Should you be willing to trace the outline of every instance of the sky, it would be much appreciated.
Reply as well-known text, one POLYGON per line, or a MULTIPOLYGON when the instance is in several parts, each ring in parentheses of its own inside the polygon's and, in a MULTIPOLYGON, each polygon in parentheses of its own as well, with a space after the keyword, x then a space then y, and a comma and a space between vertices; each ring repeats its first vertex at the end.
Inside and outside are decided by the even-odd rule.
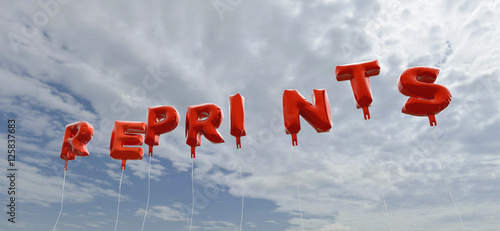
MULTIPOLYGON (((120 161, 109 157, 109 144, 114 121, 146 121, 148 107, 162 105, 174 106, 181 115, 179 127, 162 136, 151 161, 151 197, 144 230, 189 230, 192 201, 190 148, 184 139, 185 117, 188 106, 205 103, 218 104, 225 115, 219 130, 226 143, 214 144, 203 138, 194 161, 195 206, 192 230, 240 230, 242 187, 245 195, 242 230, 277 231, 301 231, 300 206, 303 212, 303 230, 328 231, 409 230, 459 231, 463 229, 460 218, 467 230, 486 231, 500 230, 500 115, 499 111, 500 9, 500 1, 365 1, 361 0, 261 1, 222 0, 148 1, 92 1, 43 0, 39 1, 3 1, 0 10, 0 141, 2 148, 0 195, 3 210, 0 221, 0 230, 52 230, 60 210, 64 163, 59 157, 66 124, 85 120, 94 126, 94 136, 88 145, 90 156, 77 158, 69 162, 66 177, 63 212, 56 230, 112 230, 115 224, 120 176, 120 161), (403 71, 416 65, 441 69, 436 83, 449 89, 453 97, 450 106, 436 116, 438 126, 431 127, 427 118, 402 114, 401 109, 407 98, 397 90, 397 81, 403 71), (296 148, 292 148, 290 135, 285 134, 282 112, 282 94, 285 89, 296 89, 311 102, 313 89, 326 89, 331 107, 333 128, 327 133, 318 133, 302 119, 296 148), (370 78, 373 100, 370 110, 371 119, 365 122, 361 109, 356 109, 350 84, 335 80, 335 66, 378 59, 381 73, 370 78), (8 222, 8 196, 7 125, 10 119, 16 120, 16 224, 8 222), (245 97, 246 136, 242 138, 242 148, 237 151, 234 137, 230 135, 229 96, 238 93, 245 97), (244 174, 240 180, 239 161, 244 174), (300 205, 297 194, 297 183, 300 191, 300 205)), ((123 177, 118 231, 141 230, 147 200, 148 156, 141 160, 129 160, 123 177)))

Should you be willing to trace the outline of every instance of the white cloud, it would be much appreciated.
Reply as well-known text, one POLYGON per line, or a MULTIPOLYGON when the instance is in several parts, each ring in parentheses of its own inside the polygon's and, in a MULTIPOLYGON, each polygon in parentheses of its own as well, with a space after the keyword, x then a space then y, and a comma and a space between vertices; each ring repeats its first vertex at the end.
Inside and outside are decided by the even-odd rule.
POLYGON ((233 223, 225 221, 204 221, 202 222, 203 226, 203 230, 218 230, 222 231, 227 230, 238 230, 239 227, 240 226, 233 223))
MULTIPOLYGON (((498 204, 492 203, 498 195, 498 131, 500 120, 497 103, 499 80, 498 60, 500 32, 498 24, 499 4, 494 1, 453 1, 400 3, 396 1, 329 1, 293 2, 281 1, 265 3, 245 2, 238 5, 221 20, 211 3, 160 1, 143 4, 119 1, 90 4, 73 1, 63 6, 53 18, 15 52, 6 36, 0 38, 0 104, 3 118, 16 117, 19 122, 19 144, 24 156, 21 165, 24 202, 47 206, 59 204, 62 161, 58 158, 64 126, 77 120, 87 120, 94 125, 95 135, 89 146, 91 156, 71 161, 67 185, 67 198, 70 203, 88 203, 101 198, 116 198, 120 161, 109 158, 109 140, 114 120, 145 121, 148 106, 166 104, 175 106, 182 116, 178 129, 161 136, 160 145, 156 147, 151 174, 156 183, 177 174, 189 179, 190 168, 189 149, 184 140, 184 116, 187 106, 202 103, 217 103, 227 115, 220 129, 226 144, 212 144, 203 138, 195 160, 195 182, 200 187, 216 187, 236 197, 241 195, 237 153, 234 147, 234 137, 230 136, 228 96, 240 91, 246 99, 247 136, 242 138, 242 157, 245 193, 248 198, 269 200, 276 205, 275 211, 292 217, 290 230, 298 227, 298 210, 290 136, 284 133, 281 111, 281 95, 284 89, 295 88, 308 98, 313 88, 327 88, 332 108, 333 126, 331 133, 317 134, 304 120, 296 152, 299 182, 306 228, 312 230, 347 230, 384 229, 387 225, 381 191, 385 193, 390 217, 394 228, 423 227, 414 229, 448 230, 458 224, 440 172, 438 157, 433 151, 432 130, 427 127, 427 119, 404 115, 399 111, 406 98, 399 93, 395 85, 401 72, 411 66, 439 67, 441 71, 436 82, 448 87, 453 95, 452 104, 438 116, 437 133, 446 176, 468 227, 493 228, 498 204), (349 84, 336 82, 333 73, 335 66, 378 58, 382 66, 381 74, 370 79, 374 98, 371 110, 370 130, 376 159, 371 159, 366 126, 360 111, 355 109, 349 84)), ((6 35, 12 32, 20 34, 33 13, 41 10, 37 5, 12 2, 0 10, 0 31, 6 35)), ((124 180, 129 189, 123 200, 137 203, 138 187, 147 176, 147 156, 141 161, 129 161, 124 180)), ((165 221, 177 222, 186 219, 182 209, 169 202, 161 202, 172 206, 152 205, 150 215, 165 221)), ((215 230, 228 230, 236 227, 233 223, 224 221, 199 222, 215 230)), ((190 181, 175 186, 189 191, 190 181)), ((278 219, 256 218, 262 223, 278 219)))
MULTIPOLYGON (((127 167, 129 167, 135 176, 136 176, 143 180, 148 178, 148 164, 149 158, 147 153, 145 153, 146 157, 143 158, 147 160, 145 161, 130 161, 127 163, 127 167)), ((156 160, 152 160, 151 167, 150 165, 150 170, 151 180, 158 181, 160 180, 160 178, 164 173, 165 168, 159 164, 155 164, 154 162, 160 162, 156 160)))
MULTIPOLYGON (((330 221, 323 219, 304 219, 304 230, 308 230, 313 231, 311 230, 330 231, 355 231, 358 229, 354 229, 350 227, 337 223, 331 223, 330 221)), ((295 218, 290 220, 289 219, 289 223, 294 225, 286 230, 289 231, 302 230, 301 221, 299 218, 295 218)))
MULTIPOLYGON (((18 178, 16 180, 19 186, 17 191, 19 194, 19 200, 24 203, 33 203, 45 206, 49 206, 52 204, 58 204, 61 202, 62 176, 62 169, 56 173, 58 175, 52 176, 43 172, 38 168, 16 161, 16 167, 18 170, 17 174, 18 178)), ((69 172, 66 178, 65 193, 65 203, 86 203, 94 201, 98 197, 104 197, 117 198, 117 193, 113 190, 104 188, 99 185, 89 182, 87 177, 70 173, 69 172)), ((8 182, 4 182, 3 178, 1 184, 3 188, 7 188, 8 182)), ((128 200, 126 194, 123 199, 128 200)))
POLYGON ((346 227, 340 224, 336 224, 338 223, 334 224, 328 225, 320 229, 322 230, 319 231, 354 231, 357 229, 351 229, 353 228, 346 227))
MULTIPOLYGON (((186 218, 184 213, 180 211, 176 208, 174 208, 167 206, 152 206, 148 211, 148 215, 166 221, 184 221, 188 218, 186 218)), ((136 211, 135 215, 138 216, 144 216, 145 209, 140 208, 136 211)))

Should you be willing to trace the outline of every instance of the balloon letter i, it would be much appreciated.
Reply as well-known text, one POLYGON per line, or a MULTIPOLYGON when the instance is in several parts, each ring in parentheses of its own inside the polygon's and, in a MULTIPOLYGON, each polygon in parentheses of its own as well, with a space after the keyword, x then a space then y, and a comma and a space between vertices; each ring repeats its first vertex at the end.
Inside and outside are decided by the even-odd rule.
POLYGON ((128 159, 135 160, 141 160, 143 157, 143 149, 139 146, 143 144, 143 137, 139 134, 144 134, 146 131, 146 123, 140 122, 119 121, 115 121, 110 143, 110 156, 114 159, 121 159, 122 161, 121 169, 124 170, 126 166, 126 162, 128 159), (126 147, 128 146, 138 146, 136 147, 126 147))
POLYGON ((246 135, 245 124, 244 100, 244 99, 245 98, 238 93, 229 97, 230 105, 230 117, 231 129, 230 131, 231 135, 236 137, 236 139, 237 149, 241 148, 241 142, 240 137, 246 135))

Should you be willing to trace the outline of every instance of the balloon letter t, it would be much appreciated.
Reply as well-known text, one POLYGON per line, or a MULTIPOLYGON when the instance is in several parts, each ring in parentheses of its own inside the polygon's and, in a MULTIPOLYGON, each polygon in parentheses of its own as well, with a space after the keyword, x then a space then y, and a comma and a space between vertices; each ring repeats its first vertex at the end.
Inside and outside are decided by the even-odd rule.
POLYGON ((371 88, 370 84, 369 77, 378 75, 380 72, 380 67, 377 59, 369 62, 354 64, 339 66, 336 67, 335 74, 338 81, 350 80, 351 85, 356 103, 357 108, 362 108, 363 110, 365 120, 370 119, 370 116, 368 108, 371 104, 373 100, 372 97, 371 88))

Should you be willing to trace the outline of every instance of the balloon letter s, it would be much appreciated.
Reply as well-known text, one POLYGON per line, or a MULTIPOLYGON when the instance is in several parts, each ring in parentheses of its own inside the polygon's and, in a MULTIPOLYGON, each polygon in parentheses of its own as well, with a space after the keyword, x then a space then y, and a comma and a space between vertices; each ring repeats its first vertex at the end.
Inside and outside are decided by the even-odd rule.
POLYGON ((445 87, 437 84, 433 84, 439 73, 439 69, 424 67, 413 67, 404 71, 400 77, 397 85, 399 90, 402 94, 410 97, 406 102, 402 109, 403 113, 416 116, 428 116, 431 126, 437 126, 435 115, 442 111, 450 104, 452 96, 449 90, 445 87))

